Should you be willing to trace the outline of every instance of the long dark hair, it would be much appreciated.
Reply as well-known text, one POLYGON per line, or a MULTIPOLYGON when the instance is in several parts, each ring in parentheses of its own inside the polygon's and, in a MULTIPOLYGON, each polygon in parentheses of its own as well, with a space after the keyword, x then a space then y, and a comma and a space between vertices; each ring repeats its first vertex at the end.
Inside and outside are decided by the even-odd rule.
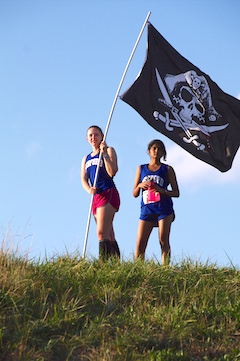
POLYGON ((163 158, 165 162, 166 160, 167 154, 166 149, 164 144, 161 140, 157 139, 153 140, 148 144, 148 152, 154 144, 158 146, 160 147, 158 148, 161 148, 163 152, 163 158))

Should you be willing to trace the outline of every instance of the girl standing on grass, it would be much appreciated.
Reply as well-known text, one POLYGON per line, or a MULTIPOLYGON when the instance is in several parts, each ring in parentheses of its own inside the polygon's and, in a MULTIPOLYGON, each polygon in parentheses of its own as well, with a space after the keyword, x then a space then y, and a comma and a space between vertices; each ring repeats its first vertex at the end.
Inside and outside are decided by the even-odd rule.
POLYGON ((118 171, 117 156, 114 148, 108 147, 103 139, 103 132, 98 126, 94 125, 89 127, 87 131, 87 140, 92 147, 92 152, 82 159, 81 172, 81 179, 83 188, 90 194, 94 196, 93 199, 92 211, 97 225, 97 235, 99 242, 99 256, 105 259, 112 255, 117 255, 120 259, 120 253, 113 229, 113 221, 115 213, 118 211, 120 204, 120 199, 119 194, 113 181, 113 178, 118 171), (99 161, 100 150, 102 152, 96 185, 96 187, 93 187, 97 166, 99 161))
POLYGON ((140 257, 144 260, 145 252, 150 235, 154 226, 158 226, 159 230, 159 237, 162 253, 162 264, 169 264, 171 252, 169 240, 171 225, 175 217, 173 207, 173 203, 171 197, 179 197, 179 189, 175 173, 172 167, 166 164, 161 163, 161 159, 166 160, 166 150, 162 141, 158 140, 152 140, 148 146, 148 152, 151 158, 150 163, 141 165, 137 168, 133 192, 133 197, 138 197, 142 189, 141 209, 137 237, 137 242, 135 254, 135 260, 140 257), (169 184, 172 189, 167 189, 169 184))

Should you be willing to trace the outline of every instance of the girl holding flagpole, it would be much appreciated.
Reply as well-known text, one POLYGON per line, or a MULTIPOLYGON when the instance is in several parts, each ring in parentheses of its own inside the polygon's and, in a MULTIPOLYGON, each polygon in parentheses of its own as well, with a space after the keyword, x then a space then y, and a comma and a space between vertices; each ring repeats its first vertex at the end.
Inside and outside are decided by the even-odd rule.
POLYGON ((92 152, 82 159, 81 172, 81 179, 83 188, 90 194, 93 196, 92 212, 94 216, 97 226, 97 235, 99 242, 99 256, 106 259, 113 255, 117 255, 120 259, 120 253, 117 241, 115 240, 115 236, 113 228, 113 221, 115 213, 119 210, 120 202, 120 198, 113 179, 118 170, 117 157, 115 150, 111 147, 108 147, 103 139, 103 133, 100 127, 93 125, 88 128, 87 133, 87 140, 92 148, 92 152), (95 175, 99 161, 99 170, 97 177, 96 186, 94 186, 95 175), (102 154, 101 159, 99 159, 101 154, 102 154))
POLYGON ((148 152, 151 158, 149 163, 141 165, 137 168, 133 192, 133 197, 138 197, 141 190, 142 194, 140 218, 137 235, 137 242, 135 254, 135 259, 141 258, 144 259, 146 247, 153 227, 158 226, 159 232, 159 239, 162 252, 162 265, 169 264, 171 252, 169 240, 171 225, 175 217, 173 207, 172 197, 179 197, 179 189, 174 169, 170 166, 161 162, 161 159, 166 160, 166 150, 162 141, 158 140, 152 140, 148 146, 148 152), (168 187, 170 184, 170 190, 168 187))

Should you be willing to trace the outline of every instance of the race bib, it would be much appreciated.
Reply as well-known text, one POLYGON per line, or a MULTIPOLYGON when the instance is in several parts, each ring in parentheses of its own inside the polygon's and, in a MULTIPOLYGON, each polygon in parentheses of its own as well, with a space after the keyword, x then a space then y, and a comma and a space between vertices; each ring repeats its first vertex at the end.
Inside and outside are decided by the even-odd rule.
POLYGON ((151 188, 147 190, 144 190, 143 193, 143 203, 146 204, 154 203, 160 201, 160 193, 155 191, 155 189, 151 189, 151 188))

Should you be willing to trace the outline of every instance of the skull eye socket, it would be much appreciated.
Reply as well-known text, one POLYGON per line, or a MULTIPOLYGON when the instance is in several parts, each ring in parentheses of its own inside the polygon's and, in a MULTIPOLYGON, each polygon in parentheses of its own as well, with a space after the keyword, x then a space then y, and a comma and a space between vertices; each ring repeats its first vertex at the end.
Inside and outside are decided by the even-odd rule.
POLYGON ((188 103, 192 100, 193 97, 191 93, 185 88, 184 87, 181 91, 181 96, 184 101, 188 103))
MULTIPOLYGON (((186 88, 182 88, 181 91, 181 95, 182 101, 183 99, 186 103, 190 103, 192 101, 193 97, 192 93, 187 90, 186 88)), ((199 113, 203 114, 204 113, 204 109, 201 104, 200 105, 197 101, 196 104, 194 101, 195 105, 195 106, 199 113)))

